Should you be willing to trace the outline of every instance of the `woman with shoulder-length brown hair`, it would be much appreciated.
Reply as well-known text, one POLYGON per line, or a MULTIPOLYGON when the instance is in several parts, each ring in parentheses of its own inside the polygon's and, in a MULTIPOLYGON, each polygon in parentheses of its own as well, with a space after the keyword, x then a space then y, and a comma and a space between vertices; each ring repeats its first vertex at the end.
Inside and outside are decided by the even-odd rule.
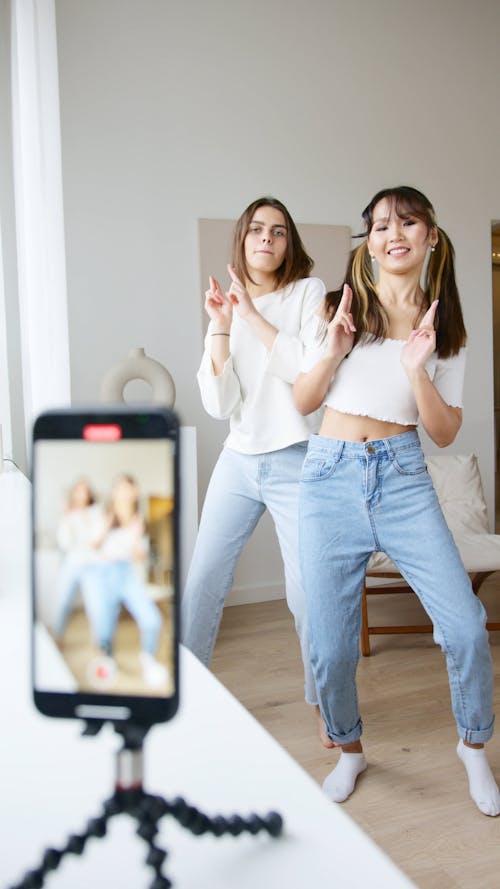
MULTIPOLYGON (((225 601, 233 583, 233 573, 243 548, 267 508, 273 518, 284 563, 287 603, 295 619, 304 664, 306 701, 317 706, 317 701, 309 658, 305 621, 305 606, 298 559, 298 489, 301 467, 309 434, 318 428, 318 417, 303 418, 294 406, 292 388, 301 365, 306 343, 316 330, 316 312, 325 295, 324 282, 310 275, 313 263, 304 247, 292 217, 282 202, 268 195, 252 202, 236 222, 231 265, 227 267, 232 281, 226 294, 212 276, 204 305, 210 318, 198 380, 204 407, 213 418, 229 419, 230 431, 211 478, 204 503, 199 531, 183 597, 182 639, 204 664, 209 665, 225 601)), ((324 734, 324 744, 332 746, 324 734)))
POLYGON ((258 229, 258 221, 254 219, 255 214, 263 207, 268 207, 284 217, 286 232, 286 248, 280 266, 275 270, 274 289, 278 290, 289 284, 310 276, 314 263, 305 249, 296 226, 286 206, 276 198, 270 197, 258 198, 248 206, 236 223, 233 239, 232 256, 232 266, 237 278, 241 281, 249 280, 253 284, 250 265, 251 259, 246 257, 245 242, 249 231, 258 229))
POLYGON ((323 717, 331 741, 342 749, 340 759, 322 786, 330 798, 340 803, 353 792, 357 778, 367 765, 361 745, 362 724, 358 706, 355 677, 358 660, 362 589, 368 561, 373 551, 385 551, 419 597, 433 623, 434 638, 446 655, 452 705, 459 737, 457 752, 466 769, 471 797, 483 814, 500 815, 500 794, 483 749, 493 732, 492 671, 484 608, 475 594, 441 510, 426 464, 417 432, 418 421, 439 448, 453 443, 461 424, 466 335, 455 277, 453 247, 445 232, 438 227, 431 202, 418 190, 404 185, 377 193, 363 213, 367 240, 352 253, 343 292, 329 294, 322 311, 328 325, 307 357, 295 384, 296 407, 304 414, 326 405, 319 436, 312 436, 302 471, 299 520, 302 575, 306 591, 311 658, 323 717))

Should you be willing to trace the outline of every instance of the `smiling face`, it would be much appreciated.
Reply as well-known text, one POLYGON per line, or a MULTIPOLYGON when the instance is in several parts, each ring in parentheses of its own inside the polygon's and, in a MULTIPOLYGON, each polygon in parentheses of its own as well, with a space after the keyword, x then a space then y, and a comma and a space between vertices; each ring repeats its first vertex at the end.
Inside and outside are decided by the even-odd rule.
POLYGON ((255 211, 249 224, 247 233, 244 240, 244 253, 247 266, 251 276, 255 273, 267 276, 273 275, 280 267, 284 260, 287 248, 287 228, 285 216, 281 211, 270 206, 260 206, 255 211))
POLYGON ((437 241, 437 229, 434 225, 429 227, 426 221, 411 211, 411 208, 397 208, 394 200, 384 196, 374 207, 372 224, 368 238, 368 247, 373 258, 377 260, 380 269, 392 274, 405 274, 411 271, 421 269, 426 258, 428 248, 435 245, 437 241))

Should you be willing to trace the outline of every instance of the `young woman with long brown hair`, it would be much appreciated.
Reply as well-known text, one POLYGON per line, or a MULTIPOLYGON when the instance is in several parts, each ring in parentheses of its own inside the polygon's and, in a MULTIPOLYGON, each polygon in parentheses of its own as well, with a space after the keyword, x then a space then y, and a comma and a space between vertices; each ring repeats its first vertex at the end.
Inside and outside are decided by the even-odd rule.
POLYGON ((326 404, 320 434, 311 438, 302 472, 299 521, 302 575, 307 597, 311 657, 322 714, 331 740, 342 750, 337 766, 324 782, 324 790, 333 800, 342 801, 352 793, 358 776, 367 767, 361 744, 362 724, 358 706, 355 677, 358 660, 362 589, 367 563, 373 551, 385 551, 417 594, 433 622, 435 640, 446 655, 452 705, 459 736, 457 752, 466 769, 471 796, 484 814, 500 814, 500 794, 483 749, 493 732, 492 672, 484 608, 474 593, 434 491, 416 429, 418 421, 440 448, 452 443, 461 425, 466 335, 455 278, 453 247, 445 232, 437 226, 433 207, 427 198, 414 188, 403 186, 378 192, 363 213, 367 238, 352 254, 343 291, 327 298, 323 312, 323 335, 307 357, 293 389, 297 407, 304 414, 326 404))
POLYGON ((231 284, 226 294, 212 276, 204 305, 210 319, 198 380, 205 409, 213 417, 230 420, 230 431, 211 478, 204 503, 199 531, 183 598, 182 641, 206 664, 210 663, 225 600, 233 581, 233 572, 245 544, 266 508, 273 518, 284 563, 287 603, 295 618, 304 664, 306 701, 317 704, 308 651, 305 610, 298 555, 298 486, 308 435, 319 426, 318 417, 303 418, 294 406, 292 387, 302 363, 305 345, 316 329, 315 312, 325 296, 324 282, 309 275, 313 265, 287 208, 275 198, 264 197, 252 202, 238 220, 234 234, 232 263, 228 268, 231 284))

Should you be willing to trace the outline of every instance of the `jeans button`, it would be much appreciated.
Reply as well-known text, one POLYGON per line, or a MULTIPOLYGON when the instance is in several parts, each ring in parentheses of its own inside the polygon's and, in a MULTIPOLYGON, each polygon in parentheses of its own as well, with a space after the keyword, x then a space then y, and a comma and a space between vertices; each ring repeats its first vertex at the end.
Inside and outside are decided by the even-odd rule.
POLYGON ((367 453, 371 455, 375 453, 375 447, 371 445, 368 445, 366 449, 367 453))

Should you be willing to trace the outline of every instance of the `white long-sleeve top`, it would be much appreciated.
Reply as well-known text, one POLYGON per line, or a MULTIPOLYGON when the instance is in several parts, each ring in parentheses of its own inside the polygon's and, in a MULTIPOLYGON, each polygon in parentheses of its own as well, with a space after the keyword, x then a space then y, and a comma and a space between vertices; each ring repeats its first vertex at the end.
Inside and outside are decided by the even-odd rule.
POLYGON ((103 520, 103 509, 98 503, 82 508, 76 508, 64 513, 59 522, 56 535, 58 547, 61 551, 70 555, 74 558, 80 558, 84 561, 95 555, 95 541, 100 532, 103 520))
POLYGON ((205 349, 197 376, 203 404, 208 413, 216 419, 230 419, 230 432, 224 444, 239 452, 248 454, 267 453, 308 439, 311 433, 319 430, 321 411, 302 418, 294 406, 292 388, 301 367, 306 345, 315 338, 317 327, 316 311, 323 300, 326 290, 324 283, 317 277, 302 279, 280 290, 258 297, 255 304, 262 316, 279 331, 270 352, 247 323, 234 311, 230 334, 230 354, 220 375, 214 374, 211 356, 211 335, 214 325, 210 323, 205 341, 205 349))

